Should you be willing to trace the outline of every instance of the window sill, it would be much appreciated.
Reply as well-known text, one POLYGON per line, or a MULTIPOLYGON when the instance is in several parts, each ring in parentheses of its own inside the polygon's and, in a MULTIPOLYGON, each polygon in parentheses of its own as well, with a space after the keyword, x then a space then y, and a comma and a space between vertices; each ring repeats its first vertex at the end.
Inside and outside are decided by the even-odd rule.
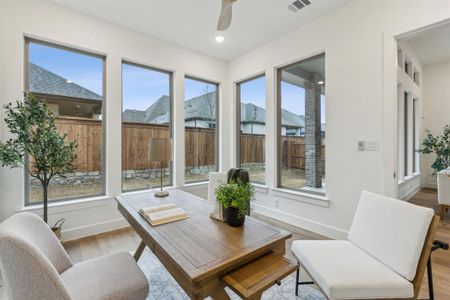
POLYGON ((209 185, 209 180, 204 180, 202 181, 198 181, 185 183, 183 187, 187 187, 187 188, 191 187, 195 187, 200 186, 209 185))
MULTIPOLYGON (((159 185, 158 187, 142 189, 127 191, 128 192, 123 192, 119 195, 131 195, 145 192, 152 193, 155 191, 160 190, 160 189, 159 185)), ((163 190, 169 190, 175 188, 174 186, 163 186, 163 190)))
POLYGON ((404 178, 398 181, 398 185, 401 185, 406 183, 416 178, 421 176, 421 172, 418 172, 414 173, 412 175, 403 177, 404 178))
POLYGON ((262 184, 254 183, 252 183, 252 185, 254 188, 256 193, 267 194, 269 193, 269 188, 266 186, 262 184))
MULTIPOLYGON (((103 196, 98 196, 94 197, 79 199, 63 201, 59 201, 54 203, 49 203, 47 207, 51 209, 51 214, 56 213, 62 212, 73 211, 82 209, 102 206, 111 205, 112 197, 101 195, 103 196)), ((42 204, 38 204, 34 205, 28 205, 16 212, 34 212, 41 211, 43 206, 42 204)))
POLYGON ((273 188, 273 195, 276 196, 287 199, 306 203, 324 207, 329 207, 330 200, 326 197, 325 193, 319 193, 307 190, 297 191, 287 189, 277 188, 273 188))

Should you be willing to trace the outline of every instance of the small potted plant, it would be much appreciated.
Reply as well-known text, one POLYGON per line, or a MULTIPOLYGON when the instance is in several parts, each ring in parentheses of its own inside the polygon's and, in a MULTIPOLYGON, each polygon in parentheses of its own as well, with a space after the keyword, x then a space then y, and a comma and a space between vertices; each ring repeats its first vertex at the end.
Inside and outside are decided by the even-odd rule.
POLYGON ((244 225, 245 220, 245 216, 248 211, 249 207, 249 203, 253 198, 254 194, 254 190, 253 186, 249 183, 244 183, 239 180, 233 180, 233 181, 219 185, 216 190, 216 196, 217 200, 221 203, 224 208, 224 216, 227 223, 231 226, 235 227, 244 225))

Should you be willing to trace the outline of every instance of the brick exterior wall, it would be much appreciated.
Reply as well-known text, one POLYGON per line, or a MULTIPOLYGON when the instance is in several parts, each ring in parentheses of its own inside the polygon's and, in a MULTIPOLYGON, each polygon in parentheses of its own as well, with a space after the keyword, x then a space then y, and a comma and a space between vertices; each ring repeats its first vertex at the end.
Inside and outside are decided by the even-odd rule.
POLYGON ((320 79, 317 75, 313 75, 313 82, 305 82, 305 162, 306 182, 306 186, 311 187, 318 188, 322 187, 321 155, 321 86, 316 82, 320 79))

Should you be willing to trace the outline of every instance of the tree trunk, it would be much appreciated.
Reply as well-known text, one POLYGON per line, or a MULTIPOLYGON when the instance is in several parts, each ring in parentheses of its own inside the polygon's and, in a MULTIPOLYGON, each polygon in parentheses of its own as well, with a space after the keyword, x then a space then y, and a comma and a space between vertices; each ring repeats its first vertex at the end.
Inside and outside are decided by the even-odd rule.
POLYGON ((46 222, 47 224, 48 212, 48 184, 46 183, 42 183, 43 191, 43 216, 44 222, 46 222))

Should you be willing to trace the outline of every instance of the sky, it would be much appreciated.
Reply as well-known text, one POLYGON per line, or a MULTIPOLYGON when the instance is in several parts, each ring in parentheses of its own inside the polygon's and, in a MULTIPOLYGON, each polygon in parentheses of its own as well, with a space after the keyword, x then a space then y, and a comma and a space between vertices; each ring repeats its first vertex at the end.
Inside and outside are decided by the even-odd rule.
MULTIPOLYGON (((282 108, 299 115, 305 115, 305 90, 302 88, 282 80, 281 89, 281 102, 282 108)), ((264 76, 242 83, 240 86, 241 102, 246 103, 252 103, 260 107, 265 108, 265 78, 264 76)), ((325 123, 325 96, 322 95, 321 100, 321 115, 322 123, 325 123)))
POLYGON ((127 64, 122 64, 122 81, 123 105, 122 109, 146 110, 150 106, 163 95, 169 95, 170 89, 170 78, 169 74, 149 69, 127 64))
MULTIPOLYGON (((40 66, 98 94, 102 96, 103 59, 96 57, 47 46, 31 42, 29 48, 30 62, 40 66)), ((168 95, 170 87, 170 76, 165 73, 124 63, 122 67, 123 97, 123 110, 128 109, 145 110, 163 95, 168 95)), ((299 115, 304 115, 305 108, 304 101, 305 93, 303 88, 288 83, 283 81, 281 86, 282 108, 299 115)), ((265 76, 241 84, 241 102, 246 103, 252 103, 265 109, 265 76)), ((201 95, 206 91, 216 91, 216 85, 190 79, 185 79, 185 100, 201 95)), ((325 97, 322 95, 322 122, 325 122, 325 97)))
POLYGON ((54 48, 31 42, 29 46, 30 62, 40 66, 66 79, 71 81, 96 93, 102 96, 103 60, 97 57, 85 55, 56 48, 54 48))

